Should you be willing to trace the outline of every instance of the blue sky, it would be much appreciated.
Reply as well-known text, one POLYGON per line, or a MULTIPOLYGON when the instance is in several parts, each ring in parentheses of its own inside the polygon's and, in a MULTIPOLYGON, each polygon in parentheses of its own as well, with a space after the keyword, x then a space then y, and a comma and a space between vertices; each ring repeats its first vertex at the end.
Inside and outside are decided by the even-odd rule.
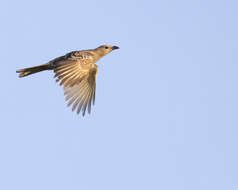
POLYGON ((104 0, 72 1, 45 1, 15 1, 0 2, 1 33, 0 37, 2 94, 1 92, 0 163, 0 189, 9 190, 50 190, 54 189, 87 190, 129 190, 133 189, 168 190, 209 190, 238 189, 237 139, 238 133, 238 93, 237 86, 238 55, 237 1, 213 0, 207 1, 203 0, 133 1, 108 1, 104 0), (69 51, 94 48, 104 43, 119 46, 120 50, 111 53, 98 62, 99 69, 97 81, 96 104, 92 109, 91 115, 79 116, 66 107, 62 89, 55 83, 52 72, 45 72, 19 79, 15 73, 16 69, 42 64, 69 51))

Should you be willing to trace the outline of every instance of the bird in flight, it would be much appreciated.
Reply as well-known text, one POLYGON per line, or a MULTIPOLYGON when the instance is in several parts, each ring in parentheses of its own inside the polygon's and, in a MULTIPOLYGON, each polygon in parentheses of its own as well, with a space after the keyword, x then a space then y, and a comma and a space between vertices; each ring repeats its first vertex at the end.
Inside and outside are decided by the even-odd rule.
POLYGON ((73 51, 63 56, 54 59, 45 64, 28 68, 20 69, 16 71, 19 75, 19 77, 23 77, 39 72, 46 70, 53 70, 55 74, 56 82, 60 82, 60 85, 62 85, 64 90, 65 100, 68 101, 67 106, 72 106, 72 111, 76 110, 78 115, 81 111, 83 116, 84 116, 87 108, 89 115, 91 111, 91 103, 95 104, 96 79, 98 68, 95 63, 101 58, 112 51, 120 48, 116 46, 106 45, 102 45, 97 48, 93 49, 77 51, 73 51))

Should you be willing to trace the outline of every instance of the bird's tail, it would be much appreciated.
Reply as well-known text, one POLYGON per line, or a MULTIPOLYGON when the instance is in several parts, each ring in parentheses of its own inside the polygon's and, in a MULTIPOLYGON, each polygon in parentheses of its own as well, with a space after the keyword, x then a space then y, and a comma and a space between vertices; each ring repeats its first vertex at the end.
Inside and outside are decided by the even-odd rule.
POLYGON ((31 67, 17 70, 16 72, 19 73, 19 77, 23 77, 39 72, 46 70, 48 70, 52 69, 49 63, 45 64, 44 64, 37 66, 31 67))

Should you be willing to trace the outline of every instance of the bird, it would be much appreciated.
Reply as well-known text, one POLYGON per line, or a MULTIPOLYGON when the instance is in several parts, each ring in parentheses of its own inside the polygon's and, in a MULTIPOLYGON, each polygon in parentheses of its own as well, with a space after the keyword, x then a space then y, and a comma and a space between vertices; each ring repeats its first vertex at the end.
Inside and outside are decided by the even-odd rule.
POLYGON ((72 106, 72 111, 76 111, 78 115, 81 112, 84 117, 87 109, 89 115, 91 112, 91 107, 92 103, 95 104, 96 78, 98 70, 98 66, 95 64, 99 59, 120 47, 116 46, 106 45, 102 45, 94 49, 74 51, 68 53, 62 56, 56 58, 48 62, 48 63, 32 67, 17 70, 16 72, 19 73, 20 78, 36 73, 47 70, 53 70, 55 74, 56 82, 59 82, 60 86, 63 86, 64 93, 66 102, 68 102, 67 106, 72 106))

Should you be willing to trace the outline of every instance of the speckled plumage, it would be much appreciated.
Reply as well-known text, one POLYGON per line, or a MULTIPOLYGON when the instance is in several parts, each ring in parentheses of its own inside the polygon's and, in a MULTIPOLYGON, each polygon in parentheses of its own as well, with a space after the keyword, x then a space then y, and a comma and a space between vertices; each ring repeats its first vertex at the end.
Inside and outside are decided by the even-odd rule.
POLYGON ((24 77, 29 75, 35 73, 46 70, 53 70, 55 74, 56 81, 60 83, 64 88, 64 92, 66 101, 68 101, 68 106, 72 106, 72 111, 76 110, 79 115, 80 111, 84 117, 86 110, 91 113, 91 104, 96 102, 95 101, 96 81, 96 77, 98 69, 97 65, 95 64, 100 58, 109 53, 113 50, 119 48, 116 46, 103 45, 95 49, 86 50, 78 51, 73 51, 63 56, 54 59, 45 64, 33 67, 17 70, 19 77, 24 77))

